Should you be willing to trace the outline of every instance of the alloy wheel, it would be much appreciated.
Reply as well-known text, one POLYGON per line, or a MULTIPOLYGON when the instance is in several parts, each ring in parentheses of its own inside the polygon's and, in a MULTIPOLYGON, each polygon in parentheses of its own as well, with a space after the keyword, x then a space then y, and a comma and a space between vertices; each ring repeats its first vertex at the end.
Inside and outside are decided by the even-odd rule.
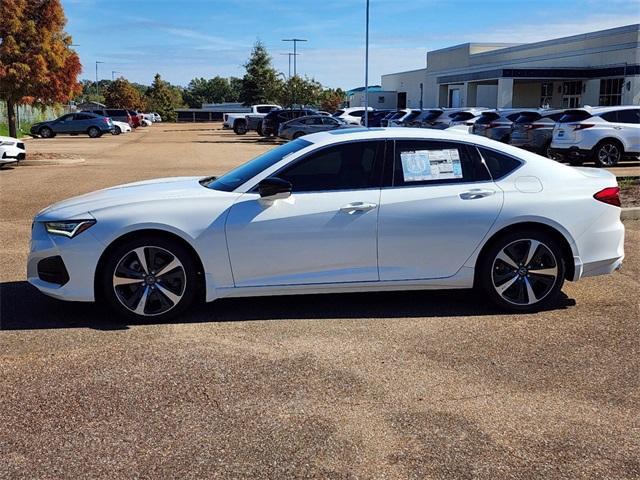
POLYGON ((612 166, 617 164, 619 160, 620 154, 619 148, 615 144, 611 143, 605 143, 599 148, 598 153, 598 159, 601 164, 604 165, 612 166))
POLYGON ((117 298, 124 307, 133 313, 143 316, 152 316, 164 314, 178 305, 185 293, 186 285, 186 273, 182 262, 171 252, 163 248, 155 246, 142 246, 134 249, 125 254, 117 264, 112 278, 113 288, 117 298))
POLYGON ((494 259, 492 267, 492 280, 495 291, 506 301, 515 305, 533 305, 541 301, 550 293, 557 281, 559 272, 557 259, 549 247, 540 241, 531 239, 521 239, 510 243, 502 249, 494 259))

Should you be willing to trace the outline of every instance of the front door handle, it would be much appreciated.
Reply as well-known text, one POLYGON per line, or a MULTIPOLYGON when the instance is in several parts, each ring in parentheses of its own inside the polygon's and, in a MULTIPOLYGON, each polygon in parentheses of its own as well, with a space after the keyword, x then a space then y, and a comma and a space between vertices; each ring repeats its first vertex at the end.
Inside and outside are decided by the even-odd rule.
POLYGON ((371 210, 377 207, 377 204, 365 202, 354 202, 346 205, 340 208, 340 211, 345 213, 352 214, 356 212, 363 212, 371 210))
POLYGON ((494 190, 486 189, 471 189, 471 190, 464 192, 459 195, 461 199, 466 200, 470 200, 482 198, 490 196, 496 193, 494 190))

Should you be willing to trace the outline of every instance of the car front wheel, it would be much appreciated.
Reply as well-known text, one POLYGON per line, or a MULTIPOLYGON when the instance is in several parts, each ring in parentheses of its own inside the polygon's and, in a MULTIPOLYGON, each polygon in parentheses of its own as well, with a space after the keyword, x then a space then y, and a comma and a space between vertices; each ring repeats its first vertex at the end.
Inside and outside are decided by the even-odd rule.
POLYGON ((114 134, 112 135, 120 135, 122 132, 121 128, 119 126, 115 126, 115 127, 112 133, 114 134))
POLYGON ((520 312, 533 312, 552 304, 557 298, 564 282, 565 268, 560 247, 551 236, 534 231, 523 231, 505 235, 492 244, 485 253, 480 263, 479 280, 483 289, 491 300, 502 309, 520 312))
POLYGON ((39 133, 42 138, 51 138, 55 135, 54 134, 51 128, 47 127, 44 127, 40 129, 39 133))
POLYGON ((126 241, 111 252, 101 273, 102 294, 109 305, 118 313, 127 318, 144 321, 149 320, 161 321, 171 318, 187 309, 195 301, 197 289, 196 265, 188 251, 178 242, 163 238, 142 237, 137 239, 126 241))

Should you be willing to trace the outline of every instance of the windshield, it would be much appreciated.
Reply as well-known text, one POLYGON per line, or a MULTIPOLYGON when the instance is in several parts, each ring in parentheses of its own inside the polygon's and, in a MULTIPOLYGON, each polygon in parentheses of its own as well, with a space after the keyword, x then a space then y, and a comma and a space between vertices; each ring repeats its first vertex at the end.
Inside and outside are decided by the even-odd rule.
POLYGON ((211 189, 230 192, 246 182, 264 170, 274 165, 288 155, 298 151, 312 144, 312 143, 300 138, 270 150, 259 156, 247 162, 218 178, 214 178, 207 182, 203 182, 204 186, 211 189))

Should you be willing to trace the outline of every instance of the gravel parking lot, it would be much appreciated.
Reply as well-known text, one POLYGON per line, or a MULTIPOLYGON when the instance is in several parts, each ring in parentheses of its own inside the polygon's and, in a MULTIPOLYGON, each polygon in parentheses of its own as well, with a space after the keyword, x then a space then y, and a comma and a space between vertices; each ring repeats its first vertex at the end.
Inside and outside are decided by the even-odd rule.
POLYGON ((24 281, 31 219, 39 209, 64 198, 120 183, 162 176, 219 174, 275 144, 251 134, 239 137, 215 124, 160 124, 125 135, 92 139, 83 136, 27 141, 27 150, 37 158, 28 164, 0 171, 0 457, 0 478, 359 478, 393 479, 454 478, 640 478, 640 287, 640 223, 627 223, 627 258, 622 270, 608 277, 593 278, 564 286, 565 297, 555 309, 528 316, 497 313, 480 297, 470 292, 424 292, 324 295, 225 300, 206 305, 169 324, 126 324, 95 305, 63 303, 43 296, 24 281), (57 162, 38 163, 54 152, 57 162))

